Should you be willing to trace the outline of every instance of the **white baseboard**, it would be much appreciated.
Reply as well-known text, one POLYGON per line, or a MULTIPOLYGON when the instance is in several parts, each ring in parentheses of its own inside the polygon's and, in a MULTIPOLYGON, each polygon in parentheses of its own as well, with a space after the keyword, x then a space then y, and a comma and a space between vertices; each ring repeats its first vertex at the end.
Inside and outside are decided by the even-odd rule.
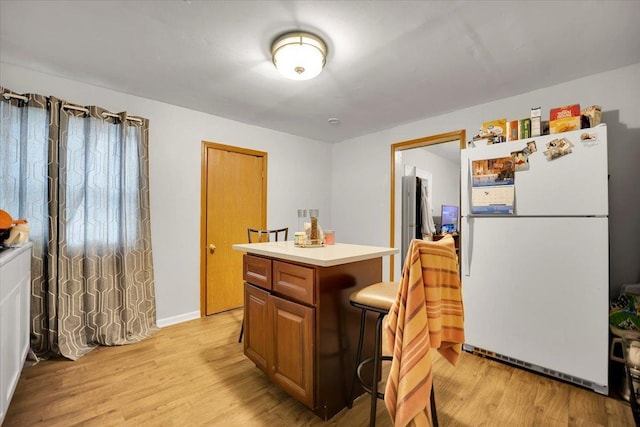
POLYGON ((200 311, 195 311, 183 314, 162 319, 157 319, 157 324, 159 328, 165 327, 176 324, 200 318, 200 311))

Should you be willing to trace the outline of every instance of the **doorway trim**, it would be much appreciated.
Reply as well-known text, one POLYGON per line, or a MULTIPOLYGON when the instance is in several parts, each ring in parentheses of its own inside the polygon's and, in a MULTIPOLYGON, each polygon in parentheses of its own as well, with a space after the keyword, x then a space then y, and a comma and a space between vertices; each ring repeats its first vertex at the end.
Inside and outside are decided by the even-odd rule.
POLYGON ((261 158, 264 174, 262 182, 262 205, 261 228, 266 228, 267 218, 267 175, 268 153, 266 152, 222 144, 203 140, 201 146, 201 197, 200 247, 200 317, 204 317, 206 313, 207 286, 206 281, 207 233, 206 235, 207 219, 206 211, 207 189, 207 149, 210 148, 254 156, 261 158))
MULTIPOLYGON (((421 138, 395 143, 391 145, 391 171, 390 180, 391 184, 390 193, 390 243, 389 247, 393 248, 395 240, 395 176, 396 170, 395 166, 396 152, 443 143, 459 140, 459 146, 461 150, 466 148, 466 130, 460 130, 421 138)), ((389 264, 390 267, 389 272, 390 281, 394 281, 394 260, 395 255, 390 255, 389 264)))

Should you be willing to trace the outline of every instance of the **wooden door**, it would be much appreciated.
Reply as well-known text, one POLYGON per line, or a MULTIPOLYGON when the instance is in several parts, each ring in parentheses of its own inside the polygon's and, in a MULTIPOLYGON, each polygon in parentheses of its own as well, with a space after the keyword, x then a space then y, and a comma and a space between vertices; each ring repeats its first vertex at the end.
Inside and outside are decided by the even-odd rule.
POLYGON ((201 289, 201 313, 207 315, 243 306, 242 253, 231 248, 233 243, 247 243, 247 228, 266 228, 266 183, 267 153, 211 143, 203 142, 202 224, 201 289))
POLYGON ((268 302, 270 325, 273 337, 269 342, 272 346, 269 352, 271 365, 270 374, 272 381, 313 410, 315 404, 314 393, 314 308, 310 307, 277 297, 269 295, 268 302))

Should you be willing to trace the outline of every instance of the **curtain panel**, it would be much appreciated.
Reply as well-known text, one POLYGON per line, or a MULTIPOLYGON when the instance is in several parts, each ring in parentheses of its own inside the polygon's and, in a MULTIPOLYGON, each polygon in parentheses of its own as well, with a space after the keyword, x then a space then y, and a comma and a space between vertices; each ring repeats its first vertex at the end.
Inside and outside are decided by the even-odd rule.
MULTIPOLYGON (((2 97, 0 116, 0 207, 15 216, 28 219, 31 229, 30 238, 34 245, 32 262, 31 349, 36 358, 60 355, 75 360, 98 345, 121 345, 139 341, 157 331, 150 226, 148 159, 148 119, 129 118, 126 113, 112 114, 96 106, 82 107, 71 105, 60 99, 38 95, 24 95, 25 100, 2 97)), ((10 91, 0 87, 3 94, 10 91)))

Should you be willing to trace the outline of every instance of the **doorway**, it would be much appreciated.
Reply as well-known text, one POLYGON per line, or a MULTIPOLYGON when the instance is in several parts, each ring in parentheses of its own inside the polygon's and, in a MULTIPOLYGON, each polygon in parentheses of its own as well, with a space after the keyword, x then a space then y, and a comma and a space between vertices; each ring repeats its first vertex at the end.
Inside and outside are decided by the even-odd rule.
MULTIPOLYGON (((455 142, 461 150, 465 148, 466 144, 465 138, 466 134, 465 130, 451 132, 397 143, 391 145, 390 204, 390 247, 398 247, 397 237, 400 231, 399 224, 399 215, 400 203, 400 198, 396 198, 396 192, 400 193, 400 180, 396 176, 398 173, 396 164, 401 157, 402 152, 418 148, 429 147, 436 147, 441 144, 445 144, 451 142, 455 142)), ((403 260, 391 255, 390 258, 390 281, 394 281, 396 274, 400 269, 403 260)))
POLYGON ((243 306, 242 252, 231 249, 233 244, 247 242, 247 228, 266 228, 267 180, 267 153, 258 151, 203 141, 202 146, 201 221, 201 315, 209 315, 243 306))

